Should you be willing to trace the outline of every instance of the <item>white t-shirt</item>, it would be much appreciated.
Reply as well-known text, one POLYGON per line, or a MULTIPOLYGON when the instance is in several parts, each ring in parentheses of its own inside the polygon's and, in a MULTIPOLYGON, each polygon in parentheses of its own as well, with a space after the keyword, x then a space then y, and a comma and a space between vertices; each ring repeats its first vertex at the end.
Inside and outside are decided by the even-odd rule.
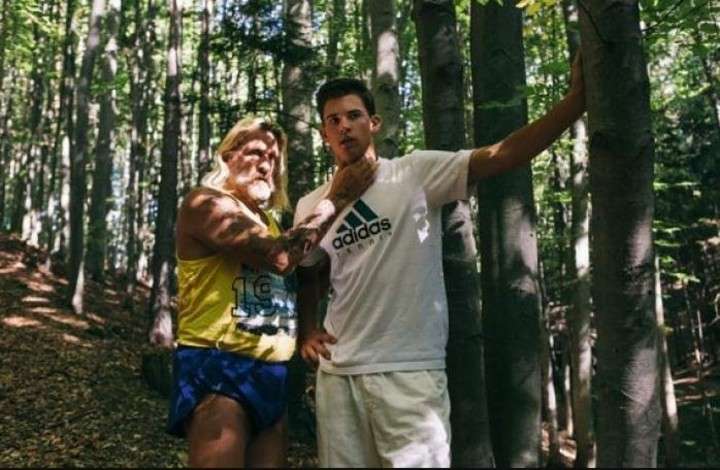
MULTIPOLYGON (((380 159, 376 180, 363 196, 339 215, 316 250, 300 264, 311 266, 321 261, 325 253, 329 256, 331 292, 324 328, 339 340, 333 345, 327 345, 332 357, 329 361, 321 357, 320 366, 323 371, 335 374, 357 374, 444 368, 448 326, 448 313, 442 265, 441 209, 444 204, 467 197, 467 177, 470 152, 415 151, 404 157, 392 160, 380 159)), ((295 217, 296 224, 307 216, 327 193, 330 186, 328 182, 298 201, 295 217)))

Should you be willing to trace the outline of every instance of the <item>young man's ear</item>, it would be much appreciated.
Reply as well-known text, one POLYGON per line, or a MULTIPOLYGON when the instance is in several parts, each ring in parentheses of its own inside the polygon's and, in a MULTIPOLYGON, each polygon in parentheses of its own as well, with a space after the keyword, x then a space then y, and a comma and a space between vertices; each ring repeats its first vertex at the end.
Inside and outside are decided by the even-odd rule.
POLYGON ((378 133, 381 128, 382 124, 382 120, 380 116, 376 114, 370 117, 370 129, 373 134, 378 133))

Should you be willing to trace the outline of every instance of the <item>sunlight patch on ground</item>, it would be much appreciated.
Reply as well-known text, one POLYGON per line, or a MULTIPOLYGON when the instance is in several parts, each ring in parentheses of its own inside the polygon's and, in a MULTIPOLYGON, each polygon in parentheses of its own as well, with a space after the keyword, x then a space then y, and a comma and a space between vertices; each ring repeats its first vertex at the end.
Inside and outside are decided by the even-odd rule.
POLYGON ((31 311, 30 312, 43 314, 48 313, 56 313, 60 311, 60 310, 54 307, 49 306, 45 306, 39 305, 40 306, 35 306, 27 309, 27 311, 31 311))
POLYGON ((92 313, 89 313, 85 316, 89 319, 96 323, 102 324, 106 324, 107 323, 106 319, 103 318, 96 314, 92 313))
POLYGON ((50 302, 47 298, 34 295, 27 295, 20 300, 25 303, 34 302, 49 304, 50 302))
POLYGON ((64 341, 73 344, 80 346, 86 347, 90 347, 90 345, 85 341, 84 341, 77 337, 71 334, 65 333, 63 333, 62 338, 64 341))
POLYGON ((88 322, 73 316, 54 313, 59 311, 57 310, 49 309, 49 311, 43 312, 35 312, 40 314, 57 322, 76 327, 85 329, 89 326, 88 322))
POLYGON ((10 317, 3 318, 2 321, 5 325, 18 328, 19 327, 29 327, 38 326, 43 325, 39 321, 20 316, 8 316, 10 317))
POLYGON ((51 285, 41 281, 30 280, 25 284, 31 289, 35 291, 51 293, 55 291, 55 288, 51 285))
POLYGON ((17 263, 12 264, 5 268, 1 269, 0 270, 0 274, 5 275, 13 274, 25 269, 25 265, 24 264, 20 262, 15 262, 17 263))

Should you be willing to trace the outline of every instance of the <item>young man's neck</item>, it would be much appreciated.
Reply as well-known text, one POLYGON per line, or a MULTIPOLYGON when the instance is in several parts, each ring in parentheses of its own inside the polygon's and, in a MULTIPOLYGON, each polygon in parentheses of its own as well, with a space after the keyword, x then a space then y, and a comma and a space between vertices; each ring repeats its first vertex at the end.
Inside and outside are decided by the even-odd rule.
MULTIPOLYGON (((370 161, 376 161, 378 158, 376 154, 373 146, 370 146, 365 152, 363 156, 361 157, 370 161)), ((339 170, 350 164, 345 162, 339 161, 336 157, 336 168, 339 170)))

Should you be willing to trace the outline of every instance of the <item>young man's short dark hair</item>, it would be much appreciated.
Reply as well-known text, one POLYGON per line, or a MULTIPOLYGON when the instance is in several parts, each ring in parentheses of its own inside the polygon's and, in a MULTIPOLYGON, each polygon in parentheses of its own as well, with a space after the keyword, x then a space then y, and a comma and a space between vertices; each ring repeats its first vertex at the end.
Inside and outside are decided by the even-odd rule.
POLYGON ((371 116, 375 115, 375 108, 374 99, 371 93, 363 81, 351 78, 336 78, 328 81, 322 85, 316 94, 317 109, 322 122, 323 118, 323 110, 327 101, 349 95, 356 95, 361 99, 369 115, 371 116))

